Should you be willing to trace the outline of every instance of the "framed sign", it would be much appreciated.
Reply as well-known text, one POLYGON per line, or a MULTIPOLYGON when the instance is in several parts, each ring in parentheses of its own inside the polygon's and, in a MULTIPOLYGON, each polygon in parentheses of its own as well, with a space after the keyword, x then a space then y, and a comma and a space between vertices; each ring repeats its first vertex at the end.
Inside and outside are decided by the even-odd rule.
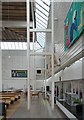
POLYGON ((84 4, 84 0, 83 1, 83 2, 72 2, 71 6, 64 21, 64 50, 65 50, 69 49, 72 44, 75 43, 75 42, 84 30, 84 4))
POLYGON ((11 70, 11 77, 16 78, 27 78, 27 70, 11 70))

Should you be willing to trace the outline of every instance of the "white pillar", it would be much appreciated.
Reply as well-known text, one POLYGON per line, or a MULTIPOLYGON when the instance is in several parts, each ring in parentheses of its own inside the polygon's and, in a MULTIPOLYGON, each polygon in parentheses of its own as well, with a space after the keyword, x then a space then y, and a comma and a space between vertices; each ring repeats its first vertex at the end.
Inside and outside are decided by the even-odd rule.
POLYGON ((27 97, 28 101, 27 107, 29 111, 30 109, 30 25, 29 27, 30 21, 30 10, 29 6, 30 8, 29 4, 29 0, 26 1, 27 5, 27 60, 28 68, 27 69, 28 73, 27 71, 28 75, 27 73, 28 85, 28 96, 27 94, 28 98, 27 97))
POLYGON ((71 93, 73 93, 73 82, 71 80, 71 93))
POLYGON ((82 86, 83 84, 82 89, 83 101, 83 105, 84 103, 84 80, 82 80, 82 86))
POLYGON ((51 19, 52 27, 52 38, 51 36, 52 42, 52 79, 51 77, 52 81, 52 87, 51 100, 51 109, 54 110, 54 10, 53 12, 54 8, 54 1, 52 0, 51 5, 51 9, 52 13, 51 11, 52 15, 52 21, 51 19))
POLYGON ((80 81, 79 80, 77 81, 78 87, 78 97, 80 97, 80 81))
POLYGON ((45 57, 45 99, 46 97, 46 55, 45 57))
MULTIPOLYGON (((33 55, 33 72, 32 70, 33 74, 33 89, 35 92, 35 81, 36 83, 35 78, 35 56, 33 55)), ((33 32, 33 54, 35 53, 34 47, 35 49, 34 45, 35 47, 35 41, 34 43, 35 39, 35 32, 33 32)), ((34 20, 33 22, 33 30, 34 28, 34 20)))
MULTIPOLYGON (((2 91, 2 52, 1 47, 2 35, 2 21, 0 21, 0 91, 2 91)), ((0 1, 0 12, 1 10, 0 14, 0 18, 3 18, 2 17, 2 3, 0 1)), ((1 19, 1 20, 2 20, 3 19, 1 19)))
POLYGON ((0 43, 0 91, 2 91, 2 54, 1 45, 1 41, 0 43))

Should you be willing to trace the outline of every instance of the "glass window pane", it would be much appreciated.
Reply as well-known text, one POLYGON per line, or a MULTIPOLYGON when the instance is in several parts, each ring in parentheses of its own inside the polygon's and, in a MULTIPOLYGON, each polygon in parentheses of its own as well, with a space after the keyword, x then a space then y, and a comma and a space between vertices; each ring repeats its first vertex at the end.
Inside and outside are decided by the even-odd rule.
POLYGON ((43 34, 38 33, 38 35, 45 39, 45 36, 41 35, 43 34))
POLYGON ((45 10, 37 4, 36 3, 36 8, 43 12, 48 18, 49 12, 45 10))
POLYGON ((41 35, 38 34, 39 38, 40 36, 45 42, 45 37, 44 39, 41 35))
POLYGON ((42 28, 46 28, 46 26, 45 26, 41 23, 38 21, 36 22, 44 27, 42 28))
POLYGON ((36 26, 40 26, 42 28, 47 28, 38 23, 36 23, 36 26))
POLYGON ((40 41, 40 38, 44 43, 45 41, 42 37, 38 36, 37 39, 38 37, 40 41))
POLYGON ((11 49, 11 42, 8 42, 8 49, 11 49))
POLYGON ((27 48, 27 43, 25 42, 23 42, 23 49, 26 50, 27 48))
POLYGON ((13 47, 10 47, 14 50, 15 49, 15 45, 14 42, 10 42, 12 43, 11 46, 13 47))
POLYGON ((40 16, 36 13, 35 12, 36 16, 36 19, 38 17, 40 19, 47 25, 47 21, 45 20, 40 16))
POLYGON ((48 17, 47 17, 38 10, 36 8, 36 13, 40 15, 42 17, 47 21, 48 21, 48 17))
MULTIPOLYGON (((35 15, 36 17, 36 28, 40 29, 44 28, 42 29, 46 29, 47 28, 48 20, 50 5, 50 0, 35 0, 35 6, 34 6, 36 9, 35 15)), ((36 33, 37 37, 37 40, 39 44, 43 47, 44 47, 46 35, 45 33, 39 32, 41 33, 36 33)))
POLYGON ((45 27, 47 27, 47 25, 46 25, 38 19, 36 19, 37 21, 38 22, 45 27))
POLYGON ((7 49, 8 49, 8 47, 7 42, 4 42, 4 48, 7 49))
POLYGON ((16 50, 17 48, 18 50, 18 43, 16 42, 14 42, 16 50))
POLYGON ((41 6, 48 11, 49 11, 49 7, 42 2, 43 1, 37 0, 35 1, 41 6))
POLYGON ((1 48, 3 51, 4 47, 4 42, 1 42, 1 48))
POLYGON ((50 5, 50 0, 41 0, 43 3, 48 5, 49 7, 50 5))
POLYGON ((47 22, 43 19, 40 18, 42 17, 37 17, 36 15, 36 20, 40 20, 41 22, 47 26, 47 22))

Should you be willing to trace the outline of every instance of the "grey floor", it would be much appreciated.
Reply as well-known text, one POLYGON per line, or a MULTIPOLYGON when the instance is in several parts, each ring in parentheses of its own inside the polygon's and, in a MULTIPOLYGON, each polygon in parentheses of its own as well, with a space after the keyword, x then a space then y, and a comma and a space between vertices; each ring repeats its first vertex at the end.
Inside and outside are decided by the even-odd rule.
POLYGON ((32 97, 30 111, 27 110, 27 101, 28 100, 24 99, 21 105, 17 111, 16 111, 12 117, 13 118, 62 118, 63 119, 64 118, 65 120, 66 117, 59 108, 55 105, 55 108, 52 112, 50 105, 50 104, 46 99, 45 101, 41 95, 40 98, 34 97, 33 99, 32 97))

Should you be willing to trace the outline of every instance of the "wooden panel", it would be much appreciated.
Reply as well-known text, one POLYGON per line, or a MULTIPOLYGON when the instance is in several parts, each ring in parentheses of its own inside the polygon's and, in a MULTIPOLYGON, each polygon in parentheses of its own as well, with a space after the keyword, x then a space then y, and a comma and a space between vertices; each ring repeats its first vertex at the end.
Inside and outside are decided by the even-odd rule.
MULTIPOLYGON (((17 3, 13 2, 3 2, 2 5, 2 20, 18 20, 22 21, 25 20, 26 22, 26 3, 24 2, 15 2, 17 3)), ((31 7, 31 2, 30 4, 30 21, 32 21, 32 13, 31 10, 32 12, 31 7)))
MULTIPOLYGON (((27 40, 27 29, 25 28, 4 28, 2 31, 2 41, 5 42, 26 42, 27 40)), ((30 42, 34 41, 33 40, 33 34, 31 31, 30 36, 30 42)))
MULTIPOLYGON (((2 15, 2 20, 5 21, 26 21, 26 2, 2 2, 2 13, 1 11, 2 15)), ((27 29, 25 28, 4 28, 2 32, 2 41, 13 42, 26 42, 27 40, 27 29)), ((31 7, 31 2, 30 4, 30 21, 32 21, 32 14, 31 10, 32 12, 31 7)), ((34 41, 33 40, 33 33, 30 33, 30 42, 34 41)))

